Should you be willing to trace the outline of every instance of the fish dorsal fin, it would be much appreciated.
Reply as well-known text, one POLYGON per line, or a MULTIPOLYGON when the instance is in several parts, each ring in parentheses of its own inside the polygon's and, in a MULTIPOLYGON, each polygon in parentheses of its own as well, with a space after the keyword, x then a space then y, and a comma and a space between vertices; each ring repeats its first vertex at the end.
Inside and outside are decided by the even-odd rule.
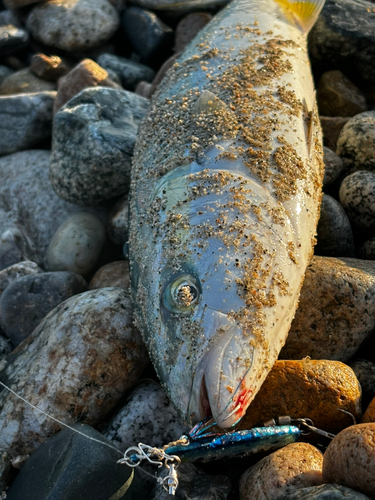
POLYGON ((303 33, 307 34, 315 23, 324 5, 325 0, 275 0, 277 3, 287 9, 291 13, 298 23, 303 33))
POLYGON ((231 112, 231 111, 227 105, 213 93, 209 91, 203 91, 202 93, 196 102, 193 108, 193 114, 195 115, 208 114, 212 114, 216 112, 224 111, 225 110, 231 112))

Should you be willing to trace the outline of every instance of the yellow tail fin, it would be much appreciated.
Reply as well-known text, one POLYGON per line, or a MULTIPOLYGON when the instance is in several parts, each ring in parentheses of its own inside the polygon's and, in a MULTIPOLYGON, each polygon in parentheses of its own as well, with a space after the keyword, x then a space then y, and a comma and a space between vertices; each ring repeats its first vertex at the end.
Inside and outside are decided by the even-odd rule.
POLYGON ((297 21, 303 32, 307 34, 315 23, 324 5, 325 0, 276 0, 276 2, 289 11, 297 21))

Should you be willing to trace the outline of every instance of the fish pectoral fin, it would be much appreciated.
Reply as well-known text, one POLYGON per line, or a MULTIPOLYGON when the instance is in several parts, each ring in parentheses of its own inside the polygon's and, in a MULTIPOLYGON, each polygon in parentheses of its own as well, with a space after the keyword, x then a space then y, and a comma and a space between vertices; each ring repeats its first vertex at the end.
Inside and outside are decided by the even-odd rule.
POLYGON ((290 12, 291 12, 298 23, 303 33, 307 34, 310 30, 316 21, 324 5, 325 0, 275 0, 278 4, 285 8, 290 12))

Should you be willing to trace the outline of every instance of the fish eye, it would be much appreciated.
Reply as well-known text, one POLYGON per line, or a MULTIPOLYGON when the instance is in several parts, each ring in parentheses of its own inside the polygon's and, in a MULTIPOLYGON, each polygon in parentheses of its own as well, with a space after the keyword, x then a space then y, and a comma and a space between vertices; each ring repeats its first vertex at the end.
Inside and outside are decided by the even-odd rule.
POLYGON ((198 285, 194 277, 190 275, 182 275, 168 284, 164 291, 163 300, 163 304, 170 312, 177 313, 190 313, 199 300, 199 294, 200 296, 198 285))

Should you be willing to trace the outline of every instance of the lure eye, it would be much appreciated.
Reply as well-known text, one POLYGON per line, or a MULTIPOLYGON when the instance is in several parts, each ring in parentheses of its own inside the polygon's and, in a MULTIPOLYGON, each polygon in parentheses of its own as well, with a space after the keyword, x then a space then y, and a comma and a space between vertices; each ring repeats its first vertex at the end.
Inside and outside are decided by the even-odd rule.
POLYGON ((189 313, 197 303, 199 299, 199 289, 194 277, 190 275, 184 275, 179 277, 165 287, 163 300, 164 306, 170 311, 176 313, 189 313))

